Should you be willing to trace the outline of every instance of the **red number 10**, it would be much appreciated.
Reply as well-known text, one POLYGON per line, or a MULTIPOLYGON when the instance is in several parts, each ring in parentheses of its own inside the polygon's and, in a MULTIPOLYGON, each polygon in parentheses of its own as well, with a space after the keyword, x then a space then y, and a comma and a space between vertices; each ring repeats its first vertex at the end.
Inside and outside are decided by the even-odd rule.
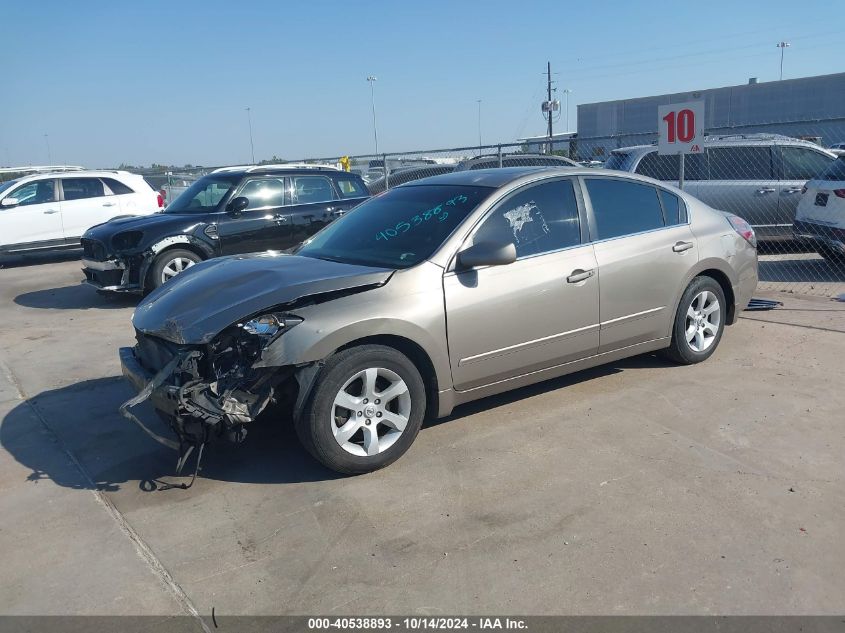
POLYGON ((695 135, 695 116, 693 111, 689 109, 684 109, 677 113, 677 118, 675 112, 670 112, 662 119, 667 122, 668 132, 668 142, 673 144, 676 140, 686 143, 691 141, 695 135))

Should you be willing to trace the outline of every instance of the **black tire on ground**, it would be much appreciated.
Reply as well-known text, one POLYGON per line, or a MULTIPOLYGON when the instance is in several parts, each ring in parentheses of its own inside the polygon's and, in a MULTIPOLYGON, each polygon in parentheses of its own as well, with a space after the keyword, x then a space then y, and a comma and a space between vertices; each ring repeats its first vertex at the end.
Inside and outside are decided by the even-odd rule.
POLYGON ((157 288, 163 284, 162 275, 165 268, 174 261, 180 258, 184 260, 188 260, 194 263, 199 263, 203 259, 198 255, 191 251, 183 249, 169 249, 160 253, 154 260, 147 275, 145 286, 145 290, 149 292, 157 288))
POLYGON ((318 461, 331 470, 345 474, 360 474, 373 471, 389 465, 406 452, 418 434, 424 418, 427 403, 425 386, 417 368, 406 356, 393 348, 380 345, 363 345, 344 350, 330 357, 318 375, 315 384, 303 410, 294 422, 297 434, 302 444, 318 461), (410 397, 410 411, 405 428, 392 445, 381 452, 373 455, 354 455, 342 447, 335 438, 333 428, 339 422, 335 416, 335 399, 347 381, 357 373, 369 368, 385 369, 398 375, 407 386, 410 397))
POLYGON ((728 306, 721 286, 713 278, 706 276, 700 276, 693 279, 683 294, 677 309, 673 325, 671 343, 669 347, 660 352, 663 357, 680 364, 692 364, 702 362, 711 356, 717 348, 723 334, 728 310, 728 306), (713 293, 716 297, 720 307, 720 318, 715 337, 706 349, 699 351, 693 349, 687 339, 686 335, 688 323, 687 314, 694 301, 701 293, 707 291, 713 293))
POLYGON ((824 247, 819 247, 816 252, 821 256, 832 266, 836 267, 836 268, 845 270, 845 255, 824 247))

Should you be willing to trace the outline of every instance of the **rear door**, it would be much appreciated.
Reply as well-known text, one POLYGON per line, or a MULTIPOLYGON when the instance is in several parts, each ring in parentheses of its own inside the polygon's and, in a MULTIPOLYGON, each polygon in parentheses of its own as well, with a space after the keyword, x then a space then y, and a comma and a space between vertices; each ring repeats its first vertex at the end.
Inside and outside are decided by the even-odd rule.
POLYGON ((778 202, 778 216, 784 224, 791 226, 795 219, 796 213, 802 190, 807 181, 816 178, 826 170, 835 159, 822 152, 807 147, 782 145, 775 148, 779 156, 780 178, 778 202))
POLYGON ((282 176, 254 176, 246 179, 236 191, 229 201, 242 196, 249 200, 248 206, 240 212, 227 211, 220 214, 218 229, 220 249, 222 254, 234 254, 284 249, 290 241, 291 228, 287 216, 287 179, 282 176))
POLYGON ((599 273, 600 337, 599 353, 610 351, 669 336, 676 306, 675 301, 689 270, 698 260, 697 242, 690 229, 683 201, 671 192, 652 185, 619 178, 599 177, 584 177, 588 197, 592 236, 599 273))
POLYGON ((713 208, 735 214, 743 218, 753 226, 761 239, 776 237, 783 231, 784 219, 779 213, 778 201, 780 184, 775 173, 771 145, 733 145, 707 148, 709 171, 707 179, 701 181, 691 193, 713 208))
POLYGON ((28 244, 33 245, 40 242, 62 243, 64 237, 61 218, 61 209, 58 197, 57 184, 54 179, 44 179, 29 182, 13 188, 2 197, 6 200, 14 199, 18 201, 15 206, 0 206, 0 248, 6 249, 14 245, 28 244))
POLYGON ((103 182, 99 177, 86 176, 88 177, 62 177, 58 179, 62 193, 61 211, 65 240, 78 239, 92 226, 105 222, 116 216, 121 215, 120 205, 116 196, 108 194, 103 182))

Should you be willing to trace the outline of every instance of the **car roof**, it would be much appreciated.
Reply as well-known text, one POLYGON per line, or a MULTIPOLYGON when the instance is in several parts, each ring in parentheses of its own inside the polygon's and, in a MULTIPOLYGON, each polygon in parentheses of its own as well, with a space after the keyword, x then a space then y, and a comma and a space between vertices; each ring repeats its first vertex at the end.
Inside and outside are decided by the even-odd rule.
POLYGON ((68 178, 89 177, 108 177, 112 178, 119 177, 143 178, 141 175, 132 173, 124 170, 75 170, 72 171, 39 172, 22 176, 15 180, 20 183, 25 183, 42 179, 52 179, 58 177, 68 178))
POLYGON ((332 168, 292 167, 282 167, 278 166, 270 167, 257 168, 253 166, 242 167, 219 169, 205 175, 210 176, 230 175, 238 177, 248 175, 272 175, 276 174, 315 175, 334 175, 357 178, 360 178, 360 174, 340 170, 332 168))
POLYGON ((652 179, 627 172, 594 168, 576 167, 523 166, 519 167, 494 168, 474 170, 458 171, 416 180, 398 186, 395 188, 406 187, 436 185, 453 185, 476 186, 499 188, 522 179, 531 180, 531 176, 596 176, 600 175, 627 178, 633 180, 641 180, 645 182, 656 183, 652 179))
MULTIPOLYGON (((723 135, 705 136, 704 145, 708 147, 718 147, 764 145, 785 145, 807 147, 829 153, 828 150, 810 141, 782 135, 751 134, 739 135, 723 135)), ((643 154, 657 150, 657 143, 652 144, 631 146, 614 149, 610 153, 643 154)))

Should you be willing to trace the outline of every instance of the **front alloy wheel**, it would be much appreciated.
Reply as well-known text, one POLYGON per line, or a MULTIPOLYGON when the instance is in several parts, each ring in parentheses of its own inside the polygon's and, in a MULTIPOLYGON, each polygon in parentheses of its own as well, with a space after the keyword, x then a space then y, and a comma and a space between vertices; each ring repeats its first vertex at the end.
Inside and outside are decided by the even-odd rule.
POLYGON ((295 419, 296 431, 305 448, 319 461, 330 469, 347 474, 365 473, 387 466, 407 451, 420 429, 426 410, 426 389, 418 369, 409 358, 394 348, 381 345, 362 345, 341 351, 326 360, 303 410, 295 419))

